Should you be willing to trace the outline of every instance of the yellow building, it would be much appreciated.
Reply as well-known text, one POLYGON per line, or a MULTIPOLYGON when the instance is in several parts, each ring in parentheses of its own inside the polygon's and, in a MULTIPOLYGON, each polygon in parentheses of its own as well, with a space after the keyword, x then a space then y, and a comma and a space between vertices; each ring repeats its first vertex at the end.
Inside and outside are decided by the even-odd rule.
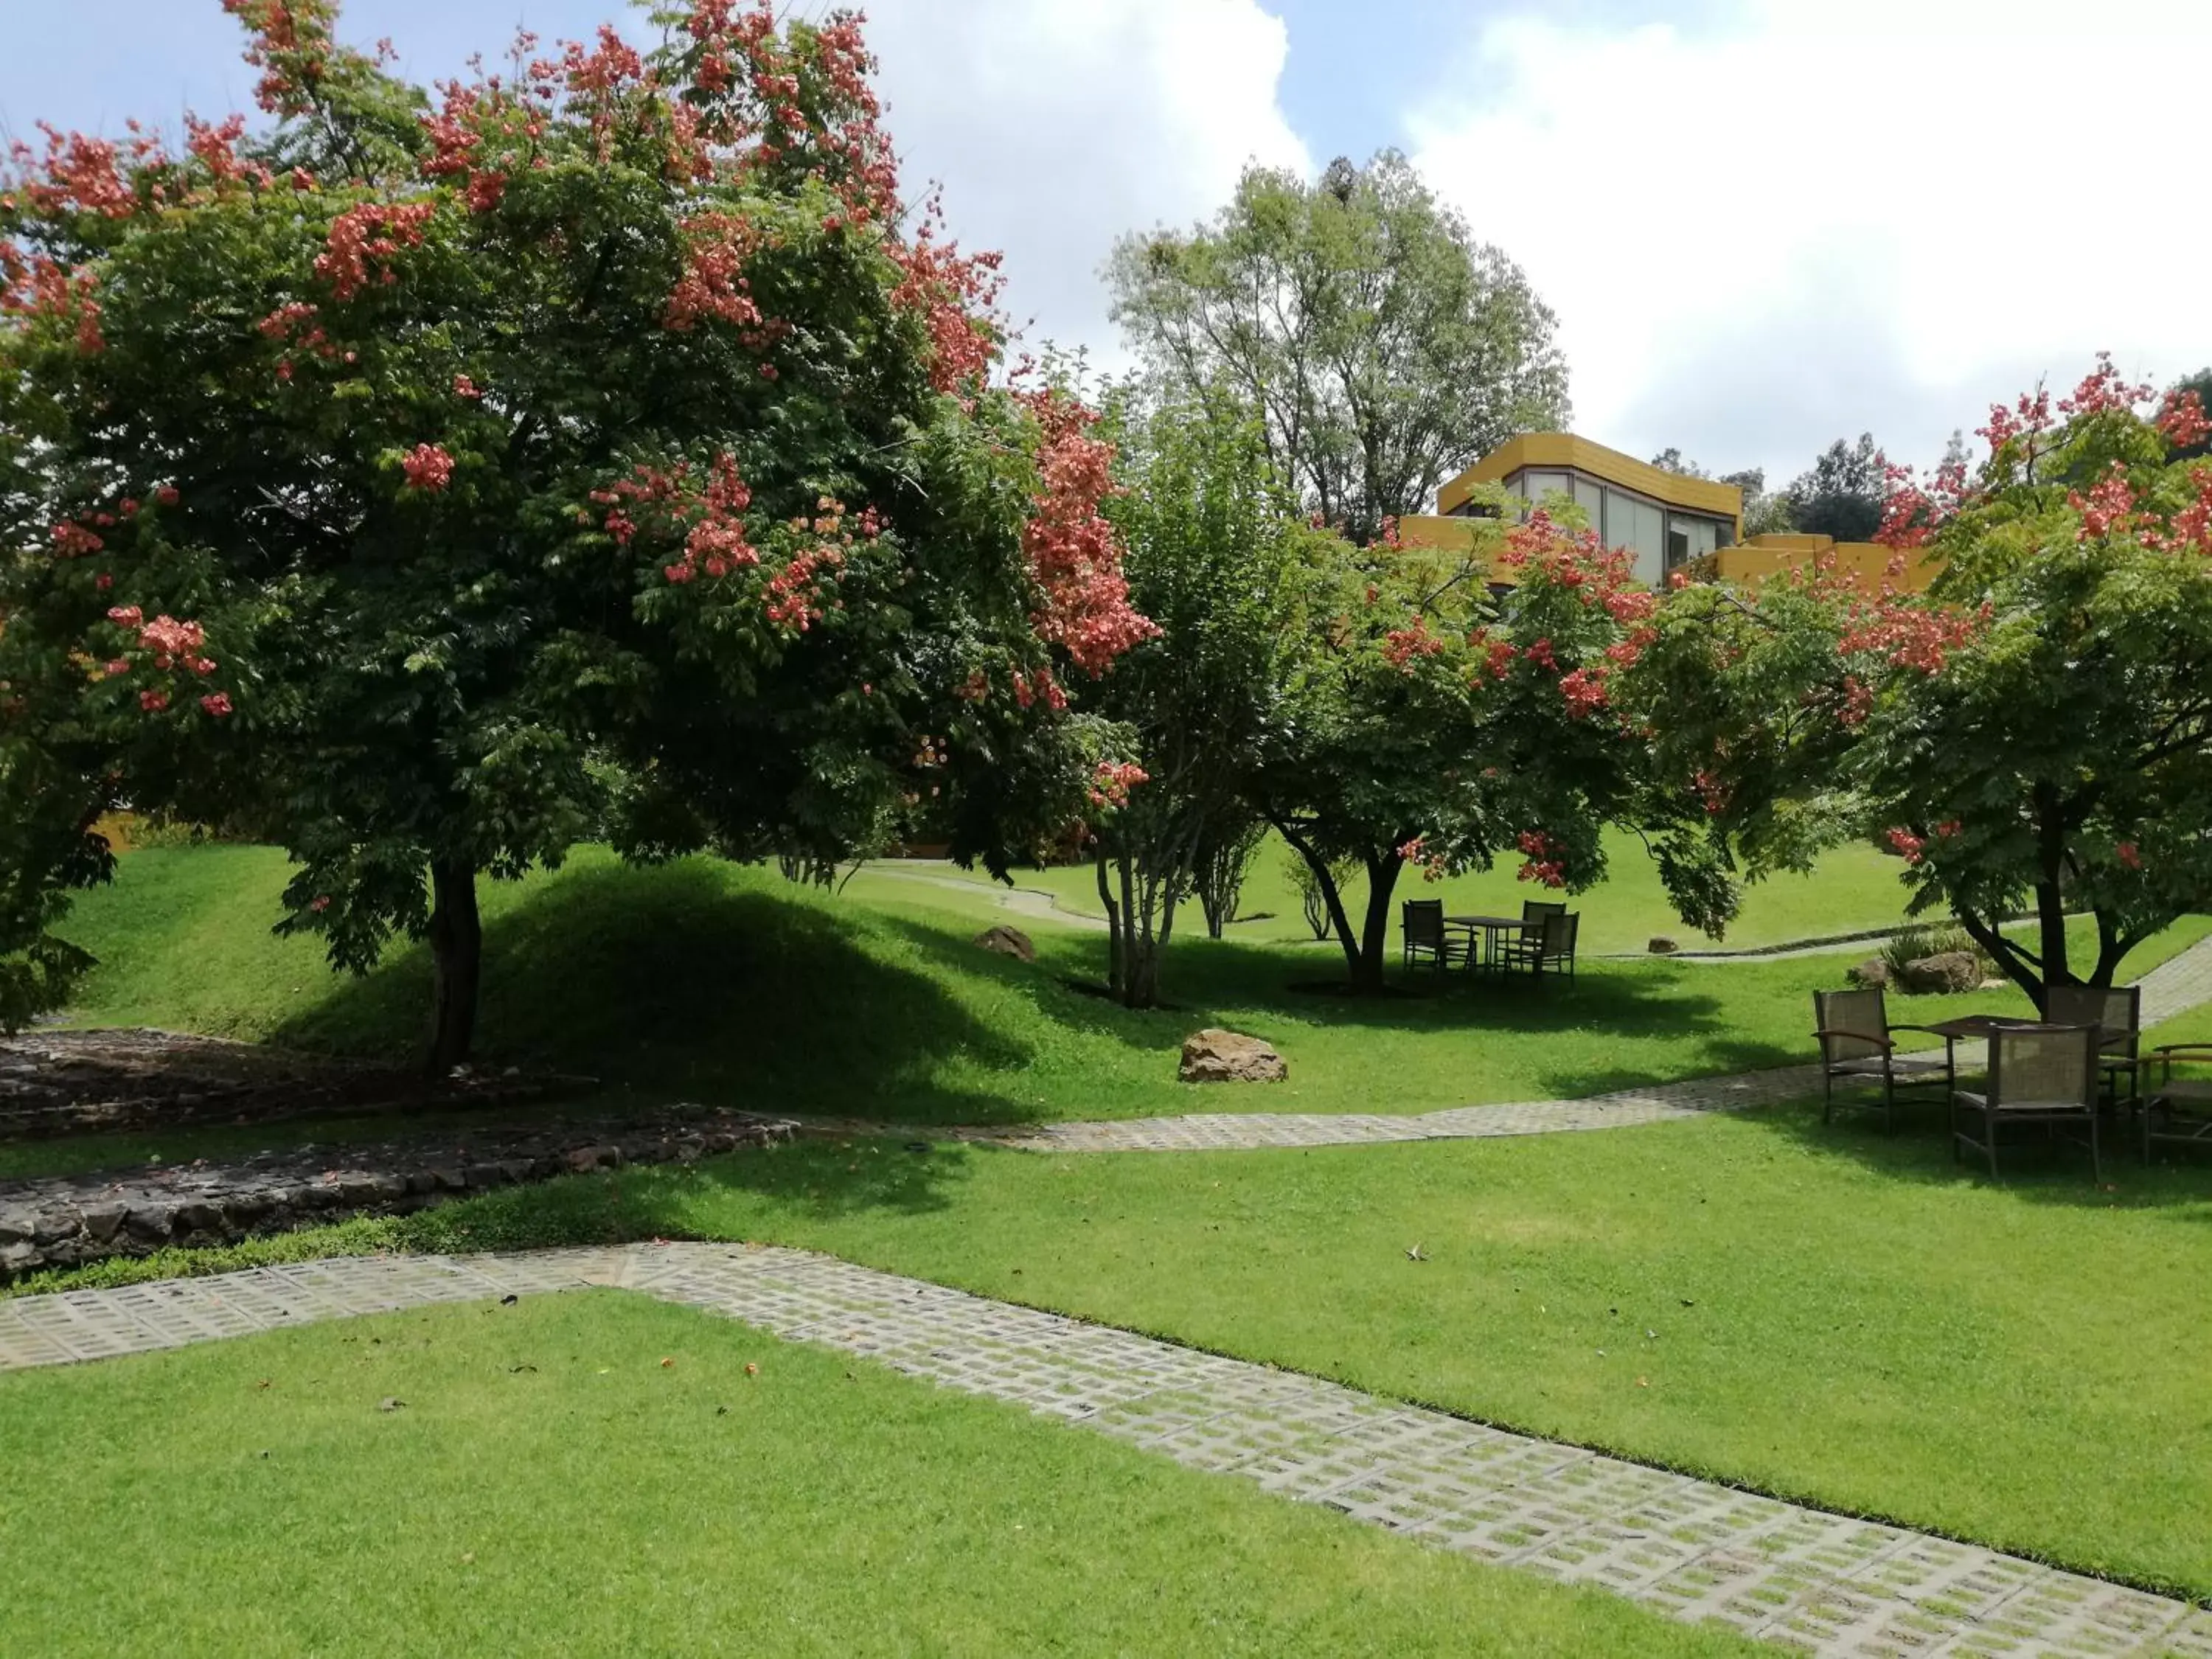
MULTIPOLYGON (((1746 540, 1742 533, 1742 494, 1736 486, 1668 471, 1573 434, 1528 434, 1513 439, 1440 488, 1437 514, 1401 520, 1400 538, 1408 547, 1462 552, 1474 544, 1474 520, 1494 515, 1498 491, 1534 507, 1558 497, 1572 501, 1607 547, 1630 550, 1636 579, 1656 587, 1677 570, 1751 586, 1778 570, 1799 567, 1817 556, 1832 556, 1839 568, 1870 590, 1889 582, 1893 550, 1873 544, 1837 544, 1829 537, 1764 534, 1746 540)), ((1893 585, 1915 591, 1926 587, 1935 568, 1924 556, 1913 554, 1893 585)))

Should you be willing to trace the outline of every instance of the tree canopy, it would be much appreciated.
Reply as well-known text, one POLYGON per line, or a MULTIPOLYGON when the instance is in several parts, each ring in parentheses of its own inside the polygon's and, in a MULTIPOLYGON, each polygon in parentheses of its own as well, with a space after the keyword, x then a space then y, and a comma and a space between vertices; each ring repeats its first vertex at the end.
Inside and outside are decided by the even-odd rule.
POLYGON ((1271 465, 1305 506, 1361 545, 1380 537, 1385 519, 1429 511, 1437 488, 1507 438, 1525 430, 1563 428, 1569 416, 1565 363, 1553 343, 1554 319, 1506 254, 1476 240, 1462 216, 1440 204, 1403 155, 1386 149, 1362 169, 1340 160, 1315 184, 1284 170, 1248 167, 1231 202, 1211 222, 1189 231, 1131 234, 1119 244, 1108 270, 1115 319, 1151 366, 1195 395, 1227 390, 1260 413, 1271 465))
POLYGON ((1932 550, 1943 566, 1929 594, 1865 593, 1828 568, 1769 581, 1752 596, 1714 587, 1675 595, 1634 675, 1633 696, 1654 719, 1656 750, 1679 793, 1697 799, 1747 873, 1805 866, 1820 847, 1864 836, 1899 854, 1915 912, 1947 908, 2040 1005, 2051 984, 2110 984, 2127 951, 2185 912, 2212 907, 2212 464, 2173 455, 2207 434, 2202 403, 2188 390, 2156 402, 2149 387, 2126 384, 2105 358, 2065 399, 2039 391, 1991 410, 1979 469, 1955 453, 1925 481, 1893 469, 1878 535, 1894 548, 1932 550), (2097 942, 2086 960, 2074 952, 2065 920, 2074 910, 2094 917, 2097 942), (2000 923, 2025 910, 2037 923, 2032 941, 2001 932, 2000 923))
POLYGON ((1881 525, 1887 483, 1887 459, 1869 433, 1863 433, 1855 445, 1839 438, 1788 487, 1789 514, 1793 529, 1805 534, 1826 534, 1840 542, 1867 542, 1881 525))
POLYGON ((423 91, 336 39, 336 0, 223 0, 244 25, 268 126, 187 118, 180 145, 137 126, 123 143, 57 131, 15 153, 0 214, 0 799, 13 820, 0 836, 40 849, 0 912, 0 939, 52 993, 51 896, 105 867, 89 824, 110 805, 249 827, 288 846, 299 865, 281 925, 325 935, 337 964, 364 969, 396 933, 430 939, 441 979, 434 1061, 467 1053, 477 969, 476 877, 514 875, 599 832, 641 857, 707 847, 817 866, 888 842, 918 810, 951 826, 959 851, 994 863, 1079 805, 1088 768, 1063 690, 1150 633, 1128 604, 1104 501, 1112 458, 1081 405, 1054 390, 994 387, 995 258, 962 254, 931 210, 904 202, 854 21, 779 23, 772 6, 700 0, 660 11, 664 46, 642 56, 607 27, 591 43, 518 43, 512 69, 423 91))

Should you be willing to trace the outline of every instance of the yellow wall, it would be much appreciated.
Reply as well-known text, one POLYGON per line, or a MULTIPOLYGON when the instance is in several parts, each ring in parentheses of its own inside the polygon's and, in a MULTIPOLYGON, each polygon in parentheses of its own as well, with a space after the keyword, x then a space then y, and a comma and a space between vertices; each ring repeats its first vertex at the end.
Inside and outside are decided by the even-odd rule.
POLYGON ((1731 519, 1741 538, 1742 497, 1738 487, 1668 472, 1620 452, 1571 434, 1528 434, 1512 439, 1439 489, 1438 511, 1448 514, 1466 502, 1478 484, 1501 483, 1506 477, 1528 467, 1550 470, 1571 468, 1686 511, 1731 519))
POLYGON ((1940 558, 1923 551, 1907 551, 1902 573, 1893 578, 1888 573, 1896 550, 1874 543, 1838 543, 1825 536, 1768 534, 1754 538, 1750 542, 1718 550, 1714 557, 1718 579, 1754 587, 1764 578, 1783 570, 1806 568, 1815 557, 1832 556, 1837 568, 1870 592, 1888 585, 1904 592, 1924 592, 1942 564, 1940 558))
POLYGON ((1473 549, 1485 521, 1475 518, 1428 515, 1409 515, 1398 519, 1399 541, 1406 549, 1464 554, 1473 549))

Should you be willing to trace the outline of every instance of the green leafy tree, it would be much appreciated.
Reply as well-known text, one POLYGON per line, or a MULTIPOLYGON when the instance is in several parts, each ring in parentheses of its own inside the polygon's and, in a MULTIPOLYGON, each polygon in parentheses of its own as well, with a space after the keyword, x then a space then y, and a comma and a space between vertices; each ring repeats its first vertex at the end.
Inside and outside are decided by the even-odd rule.
POLYGON ((1223 404, 1172 398, 1148 406, 1133 395, 1125 407, 1121 437, 1124 490, 1109 507, 1124 539, 1132 599, 1161 632, 1124 654, 1101 687, 1096 706, 1127 734, 1127 755, 1142 775, 1141 786, 1117 791, 1110 766, 1097 787, 1103 815, 1094 853, 1099 894, 1112 927, 1111 986, 1126 1005, 1142 1007, 1158 1001, 1159 959, 1171 936, 1178 903, 1200 889, 1209 860, 1249 857, 1253 816, 1244 799, 1253 754, 1276 708, 1309 629, 1308 545, 1328 538, 1309 528, 1270 476, 1256 423, 1222 419, 1223 404))
MULTIPOLYGON (((337 41, 335 0, 224 0, 246 27, 270 130, 187 120, 182 147, 55 134, 0 189, 0 743, 11 808, 58 778, 67 801, 3 832, 34 841, 48 891, 101 873, 90 814, 113 801, 199 822, 246 820, 284 842, 298 864, 280 927, 324 935, 336 965, 363 971, 397 934, 428 939, 437 975, 431 1061, 442 1069, 469 1053, 481 959, 477 882, 549 864, 603 823, 640 857, 706 847, 815 868, 893 838, 909 813, 934 809, 964 854, 998 864, 1042 822, 1080 806, 1084 754, 1060 678, 1098 670, 1148 630, 1127 605, 1102 501, 1110 465, 1071 399, 991 389, 993 259, 963 256, 903 202, 854 21, 779 26, 772 9, 704 0, 663 11, 666 46, 643 58, 611 31, 428 95, 337 41)), ((7 923, 35 954, 52 913, 16 898, 7 923)))
POLYGON ((1362 169, 1338 161, 1316 185, 1280 170, 1248 168, 1231 201, 1212 222, 1186 234, 1155 233, 1125 237, 1108 268, 1116 319, 1150 364, 1195 396, 1227 389, 1259 412, 1271 465, 1304 506, 1360 544, 1380 538, 1386 519, 1428 511, 1437 487, 1514 434, 1563 428, 1568 417, 1565 366, 1553 343, 1554 319, 1517 267, 1497 248, 1477 241, 1462 216, 1438 203, 1405 157, 1385 150, 1362 169))
POLYGON ((1881 523, 1887 485, 1887 460, 1869 434, 1863 434, 1855 445, 1839 438, 1818 457, 1811 468, 1789 486, 1790 514, 1796 531, 1808 534, 1825 534, 1840 542, 1869 541, 1881 523))
POLYGON ((2040 1006, 2050 985, 2111 983, 2128 951, 2186 912, 2212 907, 2212 465, 2172 457, 2207 432, 2197 400, 2175 396, 2149 416, 2150 388, 2124 384, 2106 360, 2057 405, 2042 391, 1995 409, 1982 432, 1991 451, 1977 471, 1955 453, 1925 484, 1900 473, 1887 497, 1881 538, 1900 549, 1932 548, 1944 566, 1928 596, 1865 593, 1827 571, 1765 584, 1754 596, 1711 587, 1676 595, 1624 690, 1653 725, 1660 772, 1704 807, 1745 874, 1806 866, 1821 847, 1866 836, 1900 854, 1913 914, 1946 909, 2040 1006), (2096 943, 2084 958, 2068 939, 2069 911, 2093 917, 2096 943), (2001 921, 2024 910, 2036 921, 2032 940, 2001 933, 2001 921))

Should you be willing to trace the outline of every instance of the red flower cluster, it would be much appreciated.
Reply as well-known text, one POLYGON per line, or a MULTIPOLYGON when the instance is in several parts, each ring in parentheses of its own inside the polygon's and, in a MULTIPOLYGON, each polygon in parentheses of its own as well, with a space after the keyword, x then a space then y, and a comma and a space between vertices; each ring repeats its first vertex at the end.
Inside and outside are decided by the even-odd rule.
POLYGON ((332 27, 337 9, 336 0, 222 0, 225 10, 240 20, 254 37, 245 55, 247 63, 264 71, 256 88, 257 100, 264 111, 277 115, 296 115, 308 109, 327 69, 332 49, 332 27))
MULTIPOLYGON (((325 252, 314 259, 315 273, 330 282, 336 296, 342 301, 353 299, 369 281, 372 262, 386 261, 402 250, 419 246, 436 208, 430 203, 398 205, 364 204, 347 210, 332 222, 325 252)), ((380 271, 381 281, 388 284, 397 281, 397 274, 387 266, 380 271)))
POLYGON ((2094 486, 2087 498, 2075 490, 2068 492, 2068 506, 2080 514, 2081 521, 2076 531, 2077 542, 2126 532, 2134 521, 2133 511, 2136 499, 2122 464, 2115 459, 2107 476, 2094 486))
POLYGON ((1094 808, 1109 809, 1126 805, 1131 789, 1149 781, 1147 774, 1134 763, 1100 762, 1095 769, 1088 792, 1089 799, 1094 808))
POLYGON ((1003 284, 1000 255, 994 251, 964 257, 955 244, 937 242, 933 223, 926 222, 913 242, 891 241, 885 249, 903 275, 890 297, 893 306, 922 319, 931 343, 930 379, 938 392, 952 392, 982 377, 998 350, 998 336, 990 313, 1003 284))
POLYGON ((449 486, 455 466, 453 457, 440 445, 419 444, 402 458, 406 489, 425 492, 441 492, 449 486))
POLYGON ((1391 665, 1409 675, 1413 672, 1413 663, 1417 658, 1439 654, 1446 648, 1445 640, 1430 631, 1425 616, 1417 616, 1411 627, 1391 631, 1385 635, 1383 654, 1391 665))
POLYGON ((1887 833, 1887 838, 1891 847, 1904 857, 1908 864, 1917 865, 1923 860, 1926 841, 1905 828, 1891 828, 1887 833))
POLYGON ((95 296, 97 275, 88 268, 74 271, 43 254, 24 258, 9 242, 0 241, 0 314, 53 319, 72 331, 78 350, 93 356, 106 349, 100 325, 103 310, 95 296))
POLYGON ((238 155, 237 145, 246 131, 245 117, 234 113, 219 125, 210 125, 188 113, 185 117, 188 150, 204 164, 216 185, 242 183, 265 189, 273 183, 273 176, 265 166, 244 160, 238 155))
POLYGON ((1042 700, 1051 711, 1059 712, 1067 708, 1068 700, 1064 690, 1057 683, 1048 667, 1037 667, 1026 674, 1018 670, 1012 675, 1012 685, 1018 706, 1025 710, 1042 700))
POLYGON ((1448 861, 1441 853, 1432 853, 1428 850, 1425 836, 1417 836, 1395 849, 1401 860, 1420 867, 1424 881, 1432 883, 1445 879, 1449 872, 1448 861))
POLYGON ((24 196, 40 212, 49 215, 93 214, 114 220, 129 216, 137 210, 137 201, 117 165, 118 148, 112 143, 75 132, 65 134, 44 121, 38 124, 47 142, 46 154, 41 157, 27 144, 17 141, 11 148, 12 160, 25 173, 21 186, 24 196))
POLYGON ((790 330, 788 321, 767 319, 750 295, 745 263, 766 241, 756 227, 741 216, 710 212, 685 222, 682 227, 686 240, 684 270, 670 296, 663 319, 666 328, 685 332, 710 319, 739 330, 741 343, 752 349, 763 349, 790 330))
POLYGON ((1606 682, 1610 665, 1600 664, 1590 668, 1578 668, 1561 677, 1559 686, 1569 715, 1577 719, 1584 718, 1606 705, 1607 695, 1606 682))
POLYGON ((1517 839, 1517 846, 1525 857, 1516 878, 1520 881, 1535 881, 1546 886, 1562 889, 1565 885, 1564 847, 1540 830, 1523 831, 1517 839))
POLYGON ((2190 447, 2212 435, 2212 419, 2208 419, 2200 394, 2196 390, 2178 388, 2166 395, 2154 423, 2170 445, 2178 449, 2190 447))
POLYGON ((1121 653, 1159 633, 1156 625, 1130 607, 1118 538, 1099 507, 1112 489, 1113 447, 1088 433, 1097 416, 1074 398, 1050 390, 1023 395, 1042 429, 1038 459, 1040 486, 1033 499, 1034 513, 1022 532, 1022 548, 1040 598, 1030 620, 1040 640, 1063 647, 1076 664, 1094 676, 1103 673, 1121 653))
POLYGON ((2083 417, 2107 412, 2131 413, 2135 406, 2152 398, 2154 389, 2148 385, 2131 385, 2123 380, 2112 365, 2110 351, 2099 352, 2095 367, 2084 377, 2070 397, 2059 401, 2057 407, 2062 414, 2083 417))

